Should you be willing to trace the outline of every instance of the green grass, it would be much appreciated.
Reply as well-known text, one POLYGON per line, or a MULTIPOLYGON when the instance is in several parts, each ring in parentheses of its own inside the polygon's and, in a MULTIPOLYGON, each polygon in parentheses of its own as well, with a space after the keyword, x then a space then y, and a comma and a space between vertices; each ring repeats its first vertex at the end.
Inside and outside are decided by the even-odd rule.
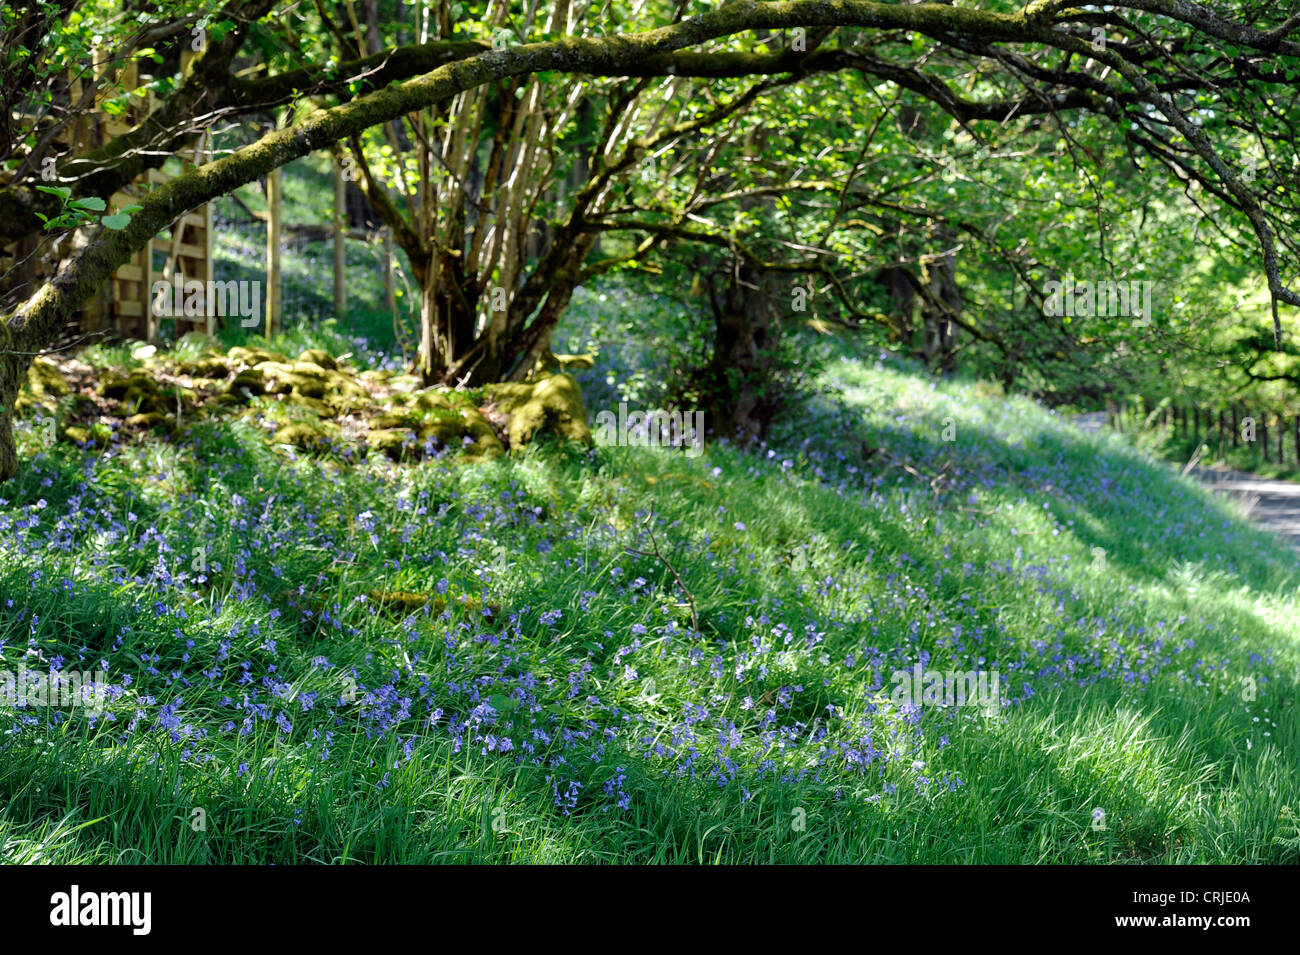
POLYGON ((1084 436, 1033 404, 967 384, 936 384, 889 362, 831 362, 821 396, 765 451, 712 446, 699 458, 645 448, 535 449, 510 459, 459 468, 439 459, 400 468, 380 459, 350 465, 280 454, 240 420, 199 422, 181 446, 152 441, 97 453, 40 448, 40 434, 20 428, 25 471, 0 492, 0 669, 45 663, 111 672, 113 723, 76 710, 1 711, 0 840, 4 860, 70 863, 608 862, 1279 863, 1300 861, 1297 688, 1300 665, 1300 560, 1198 486, 1111 435, 1084 436), (1006 699, 999 714, 926 706, 916 723, 890 701, 890 675, 926 655, 939 670, 999 669, 1006 699), (506 753, 447 727, 486 701, 497 714, 475 732, 512 740, 506 753), (869 735, 878 754, 864 771, 848 759, 869 735), (685 772, 682 734, 694 729, 698 756, 685 772), (429 596, 427 610, 404 607, 397 593, 429 596))
POLYGON ((1284 461, 1278 461, 1276 429, 1269 430, 1269 460, 1265 461, 1259 441, 1242 443, 1234 447, 1230 441, 1221 442, 1217 434, 1208 439, 1203 435, 1197 437, 1180 435, 1176 429, 1161 425, 1134 438, 1140 445, 1169 460, 1181 465, 1195 459, 1201 467, 1225 467, 1258 475, 1265 478, 1300 482, 1300 467, 1294 459, 1295 450, 1291 429, 1287 429, 1284 445, 1284 461))

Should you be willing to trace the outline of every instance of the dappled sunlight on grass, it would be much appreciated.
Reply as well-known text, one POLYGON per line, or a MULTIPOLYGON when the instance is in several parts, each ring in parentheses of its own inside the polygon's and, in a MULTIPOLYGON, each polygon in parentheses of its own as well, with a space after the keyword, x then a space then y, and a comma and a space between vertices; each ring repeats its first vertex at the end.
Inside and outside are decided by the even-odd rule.
POLYGON ((377 457, 354 464, 275 452, 242 422, 203 422, 177 445, 150 439, 84 456, 65 445, 37 455, 0 502, 0 651, 11 665, 29 651, 49 666, 103 665, 113 689, 104 716, 33 709, 15 711, 0 776, 9 826, 25 839, 75 806, 76 839, 48 839, 51 857, 157 861, 1295 861, 1282 807, 1300 808, 1300 781, 1280 769, 1300 738, 1296 717, 1298 562, 1204 491, 1110 437, 1085 436, 1027 401, 984 396, 971 384, 935 385, 902 370, 842 365, 827 372, 832 398, 815 403, 807 426, 748 453, 716 444, 702 458, 650 448, 538 449, 467 467, 438 456, 411 467, 377 457), (894 699, 894 673, 918 666, 946 672, 998 672, 1001 690, 995 708, 914 705, 894 699), (204 834, 186 823, 196 806, 214 822, 204 834))

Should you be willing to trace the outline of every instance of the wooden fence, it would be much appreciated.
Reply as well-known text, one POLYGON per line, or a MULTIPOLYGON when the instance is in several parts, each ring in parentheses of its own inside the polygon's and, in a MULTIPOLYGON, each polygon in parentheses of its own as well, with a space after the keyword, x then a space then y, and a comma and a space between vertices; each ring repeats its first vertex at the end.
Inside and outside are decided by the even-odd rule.
POLYGON ((1243 403, 1234 402, 1215 408, 1175 403, 1154 404, 1139 398, 1136 402, 1108 406, 1108 424, 1118 431, 1132 431, 1158 425, 1168 428, 1174 435, 1207 444, 1223 453, 1227 448, 1256 447, 1264 462, 1300 464, 1300 416, 1287 416, 1243 403))
MULTIPOLYGON (((213 235, 212 206, 205 204, 184 215, 172 224, 170 237, 157 236, 144 248, 136 251, 82 307, 69 332, 107 332, 116 337, 153 339, 158 335, 158 321, 149 308, 154 281, 171 280, 174 272, 207 285, 213 278, 213 235), (155 265, 155 250, 166 257, 161 268, 155 265)), ((114 115, 101 109, 108 92, 96 93, 95 108, 82 115, 55 146, 59 151, 82 153, 102 145, 136 126, 159 104, 150 89, 145 96, 132 96, 122 111, 114 115)), ((4 291, 22 298, 50 276, 49 265, 37 256, 37 242, 29 240, 0 249, 0 275, 5 276, 4 291)), ((109 201, 112 211, 136 203, 149 187, 170 181, 172 176, 161 169, 152 169, 113 195, 109 201)), ((174 318, 178 335, 193 329, 211 334, 215 326, 212 317, 191 318, 181 315, 174 318)), ((204 134, 192 149, 183 150, 182 158, 197 164, 206 161, 211 140, 204 134)), ((134 62, 125 68, 120 79, 124 89, 135 91, 146 88, 134 62)), ((73 74, 67 91, 72 104, 82 99, 82 80, 73 74)), ((182 69, 193 53, 182 52, 182 69)))

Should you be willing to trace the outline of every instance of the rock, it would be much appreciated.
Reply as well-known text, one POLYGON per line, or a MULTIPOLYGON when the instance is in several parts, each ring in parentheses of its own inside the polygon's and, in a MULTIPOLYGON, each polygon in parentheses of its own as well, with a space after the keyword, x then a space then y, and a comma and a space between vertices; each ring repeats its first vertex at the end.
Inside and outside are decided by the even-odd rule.
POLYGON ((448 409, 452 408, 452 403, 445 393, 439 390, 429 389, 415 394, 411 400, 411 406, 420 411, 431 411, 448 409))
POLYGON ((521 447, 546 434, 568 441, 578 442, 591 446, 592 440, 580 388, 572 377, 564 372, 543 379, 533 384, 502 384, 489 387, 489 393, 499 409, 509 414, 508 435, 512 449, 521 447))
POLYGON ((474 440, 469 444, 463 446, 463 454, 470 456, 494 457, 504 453, 504 449, 492 426, 476 407, 461 409, 460 414, 465 424, 466 433, 474 440))
POLYGON ((119 373, 107 373, 96 390, 101 396, 119 401, 121 406, 120 412, 126 415, 157 413, 165 414, 175 408, 175 397, 160 390, 159 386, 145 371, 135 371, 124 377, 119 373))
POLYGON ((377 416, 371 420, 370 425, 372 429, 412 428, 417 423, 410 414, 402 412, 387 412, 377 416))
POLYGON ((82 393, 76 393, 71 397, 67 412, 71 415, 93 415, 98 413, 98 407, 95 400, 89 395, 82 393))
POLYGON ((594 368, 594 356, 590 354, 579 354, 575 355, 563 354, 555 354, 555 358, 561 369, 565 371, 576 370, 589 370, 594 368))
POLYGON ((405 392, 409 393, 418 391, 424 387, 424 383, 420 377, 412 374, 400 374, 391 376, 383 382, 395 392, 405 392))
POLYGON ((296 406, 310 411, 319 418, 329 418, 333 416, 330 406, 322 400, 291 393, 288 397, 289 402, 296 406))
POLYGON ((103 397, 118 400, 124 397, 131 386, 131 376, 122 376, 119 372, 109 371, 103 374, 96 389, 98 394, 103 397))
MULTIPOLYGON (((309 361, 296 361, 293 366, 295 377, 311 382, 320 382, 320 387, 325 387, 330 380, 330 373, 328 369, 323 368, 319 365, 314 365, 309 361)), ((334 372, 335 376, 338 376, 338 372, 334 372)))
POLYGON ((258 347, 242 346, 234 346, 227 353, 227 359, 232 363, 237 363, 249 367, 254 367, 267 362, 277 362, 283 364, 288 364, 288 358, 282 354, 258 347))
POLYGON ((174 429, 175 421, 173 417, 167 414, 154 411, 155 412, 139 413, 132 415, 125 420, 125 424, 130 427, 148 430, 153 430, 160 427, 169 433, 174 429))
POLYGON ((284 362, 272 361, 265 361, 256 366, 253 370, 261 375, 265 394, 288 394, 293 390, 292 371, 292 366, 284 362))
POLYGON ((500 410, 508 415, 532 397, 534 385, 521 383, 501 383, 488 386, 488 394, 500 410))
POLYGON ((367 436, 367 446, 371 450, 381 451, 394 460, 399 460, 407 453, 414 454, 418 449, 418 443, 413 432, 406 428, 385 429, 371 430, 367 436))
POLYGON ((260 395, 266 392, 264 374, 259 368, 253 368, 246 368, 238 372, 227 388, 227 394, 241 401, 246 399, 246 395, 260 395))
POLYGON ((242 396, 245 389, 252 395, 273 394, 290 396, 323 417, 334 417, 367 407, 371 402, 370 393, 347 373, 304 362, 289 363, 269 360, 240 371, 227 388, 228 394, 242 396))
POLYGON ((230 373, 230 368, 226 361, 219 357, 211 356, 201 358, 191 362, 182 362, 177 367, 178 373, 197 378, 214 379, 224 378, 230 373))
POLYGON ((56 400, 71 393, 72 388, 54 363, 46 359, 37 357, 28 368, 26 384, 37 401, 56 400))
POLYGON ((364 398, 342 393, 327 393, 322 400, 328 410, 328 417, 338 417, 362 410, 369 405, 368 395, 364 398))
POLYGON ((528 378, 529 382, 537 382, 557 372, 567 372, 573 370, 586 370, 594 367, 594 354, 555 354, 546 348, 530 370, 528 378))
POLYGON ((416 418, 415 426, 418 430, 419 442, 422 447, 431 440, 437 448, 450 448, 462 454, 473 456, 494 456, 503 452, 501 443, 490 424, 478 409, 470 405, 458 408, 438 405, 436 401, 425 401, 432 409, 421 415, 406 415, 392 414, 381 416, 375 423, 391 418, 416 418))
POLYGON ((328 352, 322 349, 307 349, 298 358, 298 363, 309 363, 325 370, 339 370, 338 361, 328 352))
POLYGON ((292 364, 293 373, 303 376, 318 379, 323 381, 327 379, 329 369, 319 364, 300 359, 292 364))
POLYGON ((323 384, 325 393, 322 397, 335 416, 348 413, 370 407, 373 401, 368 390, 347 373, 340 371, 327 371, 323 384))
POLYGON ((419 431, 419 436, 421 444, 431 440, 440 447, 460 446, 462 438, 467 434, 464 422, 457 415, 443 418, 434 418, 422 425, 419 431))
POLYGON ((328 448, 332 435, 320 425, 301 421, 284 424, 278 429, 272 438, 273 443, 293 446, 308 452, 321 452, 328 448))
POLYGON ((329 390, 327 381, 322 378, 311 377, 294 371, 288 379, 292 392, 297 395, 308 398, 323 399, 329 390))

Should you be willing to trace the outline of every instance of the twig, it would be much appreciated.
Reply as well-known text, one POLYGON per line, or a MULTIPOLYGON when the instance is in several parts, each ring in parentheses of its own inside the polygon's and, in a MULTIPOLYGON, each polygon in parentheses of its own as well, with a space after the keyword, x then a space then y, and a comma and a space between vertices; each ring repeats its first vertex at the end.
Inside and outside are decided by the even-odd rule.
POLYGON ((695 598, 685 583, 682 577, 667 557, 662 554, 650 523, 653 516, 651 513, 644 521, 654 548, 653 552, 648 552, 632 548, 627 548, 628 552, 642 556, 657 558, 667 567, 675 579, 677 584, 686 596, 690 607, 693 629, 696 635, 702 635, 700 629, 695 598))

